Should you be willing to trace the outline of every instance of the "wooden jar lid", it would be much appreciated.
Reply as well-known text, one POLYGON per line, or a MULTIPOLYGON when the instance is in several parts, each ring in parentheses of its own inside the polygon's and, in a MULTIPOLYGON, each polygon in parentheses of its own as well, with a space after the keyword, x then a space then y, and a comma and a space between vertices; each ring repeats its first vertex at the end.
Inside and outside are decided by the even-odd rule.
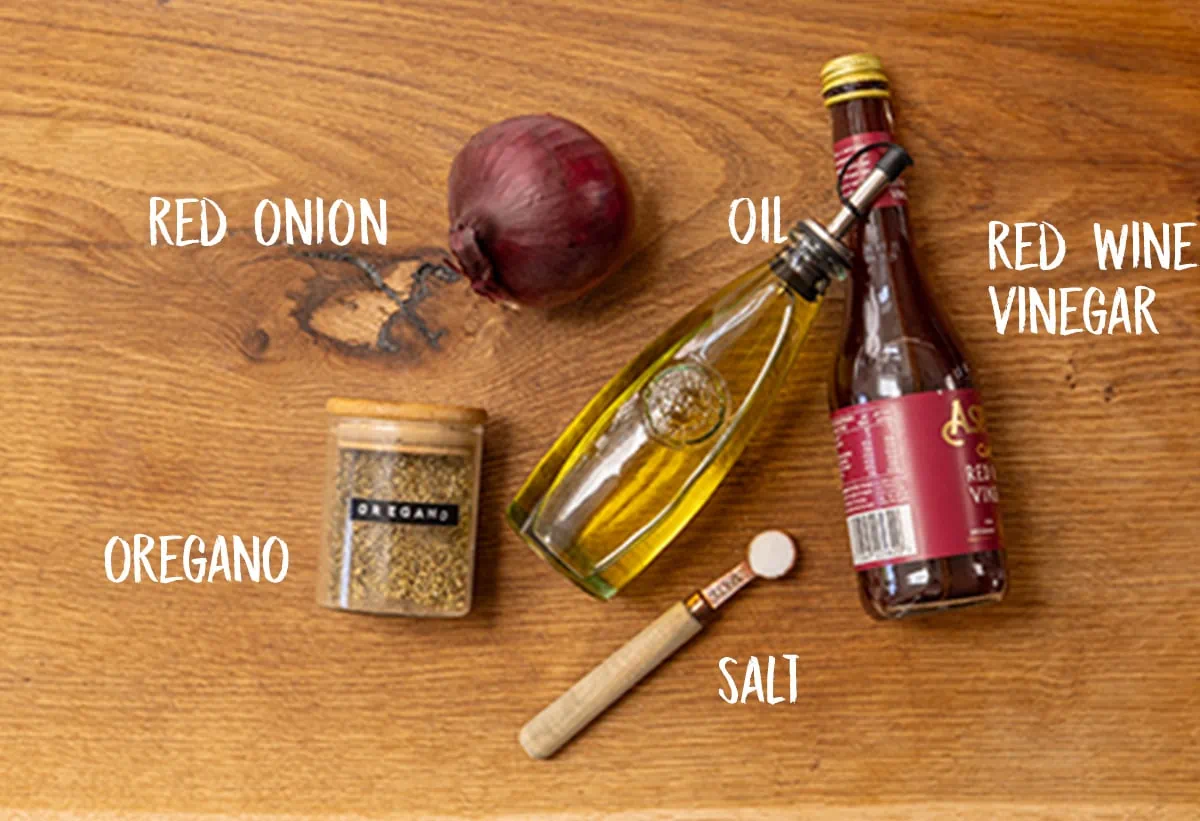
POLYGON ((328 413, 339 416, 470 424, 485 424, 488 413, 483 409, 461 406, 414 403, 399 403, 340 397, 334 397, 327 400, 326 409, 328 413))

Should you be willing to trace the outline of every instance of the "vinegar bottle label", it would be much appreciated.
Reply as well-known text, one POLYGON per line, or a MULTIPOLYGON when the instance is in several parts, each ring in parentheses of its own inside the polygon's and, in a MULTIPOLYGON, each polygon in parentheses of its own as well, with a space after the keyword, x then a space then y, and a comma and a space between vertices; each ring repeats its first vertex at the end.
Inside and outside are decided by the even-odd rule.
MULTIPOLYGON (((854 154, 866 146, 875 143, 891 142, 893 138, 889 131, 874 131, 854 134, 834 142, 834 156, 836 171, 840 174, 847 163, 854 154)), ((886 151, 886 147, 881 146, 862 153, 842 178, 842 194, 848 198, 855 191, 886 151)), ((905 205, 908 201, 903 176, 894 181, 875 201, 874 208, 905 205)))
POLYGON ((854 564, 860 570, 912 561, 935 559, 1001 549, 999 497, 984 415, 977 393, 970 389, 929 391, 847 407, 832 414, 847 519, 854 564))

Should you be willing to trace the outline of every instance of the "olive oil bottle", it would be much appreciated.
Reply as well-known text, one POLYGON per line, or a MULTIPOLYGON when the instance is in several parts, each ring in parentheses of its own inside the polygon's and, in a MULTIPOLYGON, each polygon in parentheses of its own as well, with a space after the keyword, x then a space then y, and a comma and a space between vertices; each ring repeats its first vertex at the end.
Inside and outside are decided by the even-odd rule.
POLYGON ((853 258, 840 239, 881 191, 911 162, 898 146, 884 157, 826 229, 812 220, 796 224, 787 246, 768 261, 742 274, 668 329, 608 383, 577 416, 537 466, 507 510, 509 522, 525 541, 562 573, 595 596, 607 600, 636 576, 672 541, 710 497, 740 455, 788 373, 811 324, 830 278, 843 278, 853 258))

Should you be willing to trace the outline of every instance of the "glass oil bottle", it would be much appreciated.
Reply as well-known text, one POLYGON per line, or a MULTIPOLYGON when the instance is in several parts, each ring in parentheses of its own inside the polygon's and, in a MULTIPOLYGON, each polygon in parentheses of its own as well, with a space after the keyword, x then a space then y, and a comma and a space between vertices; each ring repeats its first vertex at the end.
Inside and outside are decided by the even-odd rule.
POLYGON ((508 522, 536 552, 589 593, 607 600, 638 575, 677 535, 707 501, 741 453, 791 368, 831 278, 845 278, 853 257, 841 240, 871 203, 911 162, 904 150, 896 146, 882 158, 827 228, 809 219, 792 228, 789 244, 771 259, 741 275, 675 323, 618 374, 583 409, 539 463, 507 510, 508 522))

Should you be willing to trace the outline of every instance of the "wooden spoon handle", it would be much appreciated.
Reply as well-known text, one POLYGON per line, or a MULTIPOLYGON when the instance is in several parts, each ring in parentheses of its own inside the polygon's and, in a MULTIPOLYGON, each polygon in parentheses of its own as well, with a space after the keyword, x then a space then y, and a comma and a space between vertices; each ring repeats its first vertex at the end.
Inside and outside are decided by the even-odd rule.
POLYGON ((664 613, 526 724, 519 735, 519 741, 528 754, 535 759, 548 758, 644 677, 699 632, 704 625, 692 615, 684 602, 679 602, 664 613))

